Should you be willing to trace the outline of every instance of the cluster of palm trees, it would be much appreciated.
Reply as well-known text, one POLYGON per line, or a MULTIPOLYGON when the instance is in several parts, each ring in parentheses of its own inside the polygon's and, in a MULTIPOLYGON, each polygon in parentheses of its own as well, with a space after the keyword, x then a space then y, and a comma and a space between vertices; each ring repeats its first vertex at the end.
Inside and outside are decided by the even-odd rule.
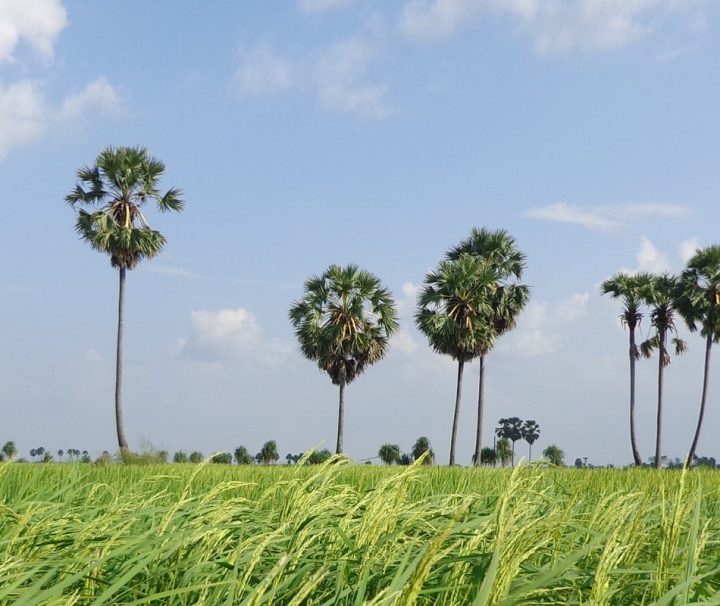
POLYGON ((621 301, 623 306, 620 318, 629 333, 630 397, 630 442, 635 465, 642 465, 642 459, 637 446, 635 416, 635 380, 636 362, 640 356, 649 357, 657 350, 658 356, 657 403, 654 465, 658 468, 662 466, 662 430, 664 369, 670 362, 669 348, 679 355, 686 350, 687 344, 677 337, 675 319, 678 314, 692 333, 698 331, 705 341, 704 369, 698 419, 690 448, 685 461, 686 467, 693 461, 701 432, 706 406, 712 345, 720 340, 720 246, 710 246, 696 251, 680 275, 639 273, 635 274, 618 273, 601 284, 601 292, 621 301), (643 311, 649 315, 652 334, 638 346, 635 333, 643 317, 643 311))
POLYGON ((413 462, 422 459, 423 465, 432 465, 435 461, 435 455, 428 438, 422 435, 414 444, 410 453, 401 453, 400 445, 387 443, 382 445, 377 453, 382 462, 388 465, 398 464, 405 465, 409 465, 413 462))
MULTIPOLYGON (((518 316, 528 301, 529 288, 519 282, 525 267, 525 256, 517 247, 513 238, 504 230, 473 229, 469 237, 450 249, 435 270, 427 274, 419 296, 416 323, 436 352, 450 356, 458 362, 458 371, 449 461, 454 466, 464 364, 478 358, 480 366, 474 462, 481 463, 485 360, 498 338, 514 327, 518 316)), ((302 298, 291 305, 289 315, 303 354, 329 375, 332 383, 339 387, 339 408, 336 453, 343 451, 344 407, 344 388, 368 367, 384 358, 390 338, 398 327, 396 307, 390 293, 374 275, 354 265, 343 267, 331 265, 325 272, 306 281, 302 298)))

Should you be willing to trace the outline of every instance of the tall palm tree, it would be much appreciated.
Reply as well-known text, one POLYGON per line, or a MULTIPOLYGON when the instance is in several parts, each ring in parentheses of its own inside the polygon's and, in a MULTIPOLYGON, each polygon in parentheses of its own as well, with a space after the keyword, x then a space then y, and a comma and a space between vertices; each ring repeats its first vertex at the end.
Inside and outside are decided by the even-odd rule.
POLYGON ((642 465, 642 459, 637 446, 635 422, 635 396, 636 362, 639 357, 639 352, 635 339, 635 331, 642 319, 641 307, 643 303, 644 292, 649 286, 651 279, 650 274, 645 273, 632 275, 621 272, 604 281, 601 286, 601 295, 609 294, 612 298, 621 300, 623 307, 620 317, 621 323, 628 328, 629 336, 630 388, 630 436, 632 453, 635 465, 642 465))
POLYGON ((316 361, 319 368, 328 373, 333 384, 339 386, 339 408, 336 453, 343 453, 344 413, 344 388, 368 367, 382 359, 387 351, 389 339, 396 331, 398 324, 396 307, 389 290, 383 287, 376 276, 352 264, 344 267, 332 265, 320 276, 313 276, 305 284, 303 298, 293 303, 289 312, 302 353, 310 360, 316 361))
POLYGON ((119 447, 122 453, 128 449, 124 428, 122 396, 124 317, 126 271, 135 268, 141 260, 154 257, 160 253, 166 241, 161 233, 150 228, 142 209, 146 204, 154 202, 160 211, 180 211, 183 207, 180 190, 173 188, 162 194, 157 187, 166 167, 161 161, 149 155, 145 148, 108 147, 99 154, 93 167, 82 167, 77 173, 78 183, 73 191, 66 196, 66 201, 74 208, 79 207, 76 225, 76 231, 92 248, 110 256, 111 265, 118 269, 119 281, 116 356, 115 405, 116 427, 119 447))
POLYGON ((508 418, 501 418, 499 421, 499 426, 496 428, 495 433, 497 437, 509 440, 512 444, 512 465, 514 468, 515 443, 524 437, 523 430, 523 421, 518 417, 512 417, 508 418))
POLYGON ((699 414, 696 429, 688 456, 685 462, 686 467, 691 463, 695 454, 703 422, 706 405, 712 344, 720 342, 720 246, 717 245, 698 250, 689 260, 686 268, 679 278, 676 302, 677 311, 684 319, 689 329, 693 332, 699 329, 706 342, 703 381, 699 414))
POLYGON ((449 355, 458 362, 455 404, 451 437, 449 464, 454 466, 464 364, 475 357, 480 343, 488 340, 490 331, 485 320, 491 313, 487 291, 495 289, 494 273, 481 260, 469 255, 463 255, 455 261, 442 260, 438 268, 428 274, 418 298, 418 310, 416 314, 416 323, 420 331, 426 335, 432 348, 438 353, 449 355))
MULTIPOLYGON (((671 361, 667 346, 668 333, 675 333, 675 300, 677 289, 677 278, 667 273, 651 277, 648 287, 644 291, 644 301, 651 309, 650 316, 652 325, 655 330, 655 335, 641 344, 641 352, 646 357, 650 357, 654 349, 658 349, 658 386, 656 422, 655 467, 660 468, 662 463, 661 444, 663 397, 664 369, 671 361)), ((672 339, 676 354, 681 354, 686 348, 685 343, 676 337, 672 339)))
POLYGON ((535 420, 527 420, 523 422, 521 429, 522 437, 529 445, 529 454, 528 461, 531 461, 532 445, 540 437, 540 427, 535 420))
POLYGON ((502 229, 494 230, 473 228, 470 235, 447 253, 448 260, 456 260, 466 254, 476 257, 484 262, 494 275, 496 288, 487 290, 489 315, 485 320, 487 325, 486 338, 478 340, 476 354, 479 359, 479 374, 476 437, 473 460, 477 466, 481 464, 482 437, 484 405, 484 392, 485 358, 495 344, 496 339, 513 328, 519 315, 529 300, 529 287, 518 283, 526 267, 526 257, 518 248, 514 239, 507 231, 502 229))
POLYGON ((391 465, 400 461, 401 454, 399 445, 386 443, 381 446, 378 452, 378 455, 383 462, 388 465, 391 465))

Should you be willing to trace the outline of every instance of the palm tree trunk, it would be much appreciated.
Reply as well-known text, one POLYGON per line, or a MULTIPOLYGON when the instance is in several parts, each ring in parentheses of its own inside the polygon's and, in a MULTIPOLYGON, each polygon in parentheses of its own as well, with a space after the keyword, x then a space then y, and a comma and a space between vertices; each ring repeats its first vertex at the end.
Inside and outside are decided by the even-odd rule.
POLYGON ((661 467, 661 438, 662 416, 663 381, 665 350, 665 338, 666 334, 663 329, 659 334, 659 354, 658 377, 658 401, 657 408, 656 431, 655 466, 657 470, 661 467))
POLYGON ((338 426, 337 435, 336 454, 341 454, 343 451, 343 440, 344 418, 344 393, 345 385, 343 381, 339 386, 339 403, 338 426))
POLYGON ((123 358, 124 320, 126 267, 119 267, 119 274, 118 320, 117 333, 116 364, 115 405, 116 426, 118 442, 121 453, 128 450, 128 446, 124 430, 122 398, 123 358))
POLYGON ((642 466, 642 459, 637 448, 635 424, 635 389, 636 361, 635 326, 630 326, 629 330, 630 350, 629 348, 630 368, 630 433, 632 453, 635 465, 642 466))
POLYGON ((529 445, 529 453, 528 462, 530 462, 532 461, 531 457, 532 443, 528 443, 529 445))
POLYGON ((514 461, 515 449, 515 441, 513 441, 512 444, 512 454, 511 463, 511 467, 514 468, 514 461))
POLYGON ((695 454, 703 421, 706 404, 707 389, 708 385, 712 342, 712 336, 710 333, 706 339, 706 345, 704 371, 700 410, 696 429, 693 441, 687 458, 685 462, 685 468, 690 465, 695 454))
POLYGON ((484 398, 484 362, 485 356, 484 354, 479 357, 480 366, 479 373, 478 409, 477 419, 476 438, 474 461, 475 466, 481 466, 481 445, 483 422, 484 398))
POLYGON ((458 368, 456 392, 456 397, 453 420, 451 439, 449 465, 452 466, 455 464, 455 456, 456 440, 459 418, 459 414, 462 386, 462 381, 464 362, 463 360, 458 360, 458 368))

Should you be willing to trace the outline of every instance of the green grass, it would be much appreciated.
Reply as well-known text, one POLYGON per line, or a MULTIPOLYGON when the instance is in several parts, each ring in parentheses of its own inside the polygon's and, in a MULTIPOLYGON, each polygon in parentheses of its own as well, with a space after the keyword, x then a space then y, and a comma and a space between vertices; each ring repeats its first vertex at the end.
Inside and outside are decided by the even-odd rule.
POLYGON ((88 465, 10 464, 0 466, 0 606, 59 605, 348 605, 434 605, 545 604, 640 605, 720 604, 720 474, 710 471, 675 472, 648 470, 559 470, 524 467, 512 471, 414 467, 397 469, 346 465, 273 468, 181 465, 96 467, 88 465))

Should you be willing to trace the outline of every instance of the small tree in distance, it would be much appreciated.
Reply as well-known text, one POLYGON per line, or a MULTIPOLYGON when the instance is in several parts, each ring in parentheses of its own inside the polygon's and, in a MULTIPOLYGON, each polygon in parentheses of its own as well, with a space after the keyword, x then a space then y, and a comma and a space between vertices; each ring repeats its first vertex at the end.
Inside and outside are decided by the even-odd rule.
POLYGON ((504 468, 507 464, 512 458, 512 450, 509 439, 503 437, 497 440, 495 450, 497 454, 497 458, 504 468))
POLYGON ((401 454, 399 445, 393 444, 383 444, 378 451, 378 455, 383 462, 388 465, 391 465, 399 462, 401 454))
POLYGON ((188 461, 188 454, 181 450, 174 453, 173 458, 173 462, 176 463, 180 464, 187 463, 188 461))
POLYGON ((245 446, 240 446, 235 449, 234 454, 235 462, 239 465, 251 465, 253 461, 253 458, 245 446))
POLYGON ((547 461, 549 463, 557 467, 564 467, 564 453, 562 449, 554 444, 552 444, 543 450, 543 456, 547 461))
POLYGON ((203 459, 203 456, 201 452, 197 451, 193 451, 189 456, 189 462, 194 464, 201 463, 203 459))
POLYGON ((433 465, 435 460, 435 456, 428 437, 422 436, 417 440, 413 446, 411 453, 414 460, 418 460, 426 453, 428 453, 426 457, 422 460, 424 465, 433 465))

